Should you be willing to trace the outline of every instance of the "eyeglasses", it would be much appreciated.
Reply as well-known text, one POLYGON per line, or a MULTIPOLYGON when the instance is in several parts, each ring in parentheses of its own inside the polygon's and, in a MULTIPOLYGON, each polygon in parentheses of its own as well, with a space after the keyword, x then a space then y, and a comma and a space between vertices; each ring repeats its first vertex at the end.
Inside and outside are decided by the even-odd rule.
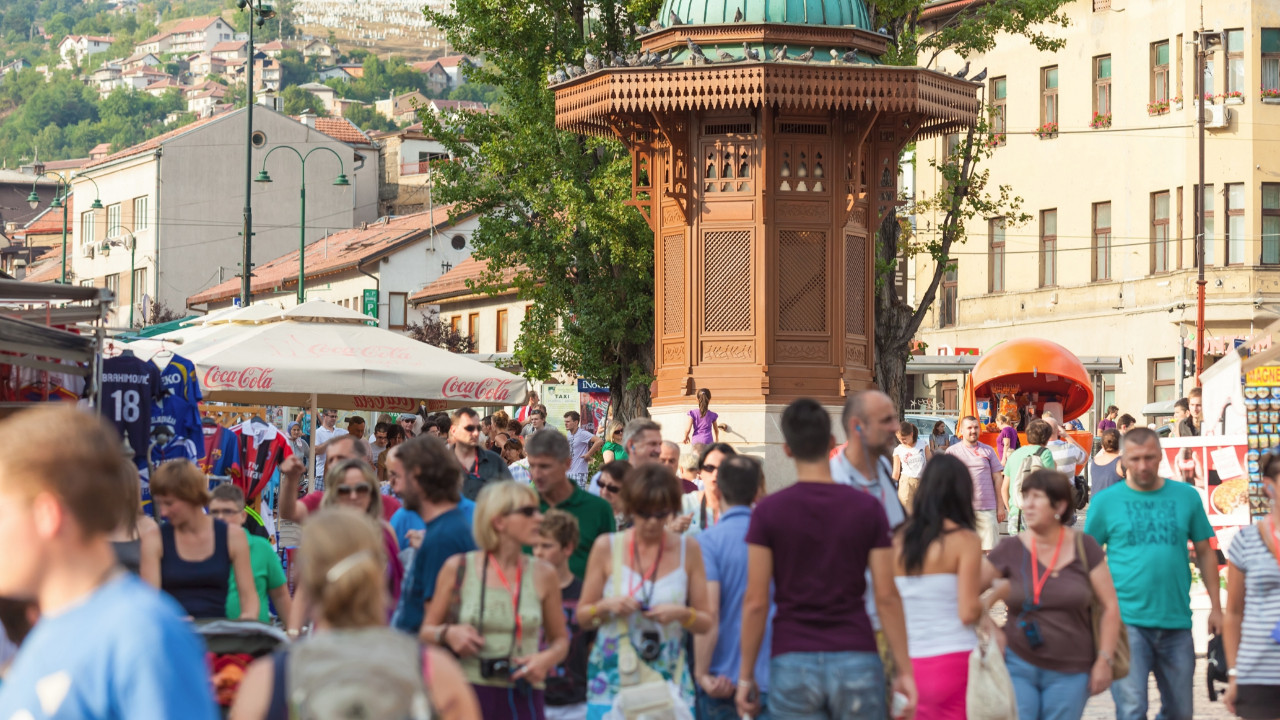
POLYGON ((531 518, 539 512, 539 507, 531 505, 529 506, 523 506, 512 510, 507 513, 507 515, 519 514, 524 516, 527 518, 531 518))
POLYGON ((364 483, 356 485, 339 485, 336 489, 337 494, 341 497, 352 496, 367 496, 373 491, 370 485, 364 483))
POLYGON ((635 518, 641 520, 664 520, 674 514, 669 510, 652 513, 642 513, 638 512, 632 513, 635 518))
POLYGON ((708 472, 715 473, 718 469, 718 465, 710 464, 705 464, 701 466, 701 470, 708 472))
POLYGON ((622 490, 622 486, 610 484, 601 479, 602 480, 597 481, 598 486, 603 490, 607 490, 608 492, 617 494, 622 490))

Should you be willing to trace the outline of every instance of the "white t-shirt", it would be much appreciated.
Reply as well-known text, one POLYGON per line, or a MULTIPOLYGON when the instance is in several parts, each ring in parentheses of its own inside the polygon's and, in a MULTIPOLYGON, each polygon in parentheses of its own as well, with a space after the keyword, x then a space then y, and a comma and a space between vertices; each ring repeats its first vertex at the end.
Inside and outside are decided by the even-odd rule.
POLYGON ((925 464, 925 452, 922 446, 909 447, 899 444, 893 449, 893 456, 899 458, 902 476, 916 478, 921 477, 925 464))
MULTIPOLYGON (((349 434, 347 430, 335 427, 332 431, 321 426, 315 430, 315 438, 316 446, 318 447, 331 440, 338 437, 344 436, 349 434)), ((315 477, 320 478, 324 476, 326 454, 317 452, 315 458, 315 477)))
POLYGON ((582 457, 591 445, 594 435, 579 427, 577 431, 567 436, 570 444, 571 454, 571 463, 568 473, 572 475, 586 475, 589 470, 589 461, 582 457))

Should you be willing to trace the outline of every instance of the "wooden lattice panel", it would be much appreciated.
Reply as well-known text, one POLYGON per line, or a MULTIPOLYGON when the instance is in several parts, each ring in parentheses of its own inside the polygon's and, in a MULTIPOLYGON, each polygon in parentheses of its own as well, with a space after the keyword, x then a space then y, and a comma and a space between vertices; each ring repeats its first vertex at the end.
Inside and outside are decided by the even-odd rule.
POLYGON ((781 142, 777 142, 777 162, 778 176, 776 187, 779 193, 787 194, 804 193, 814 193, 825 194, 830 188, 830 182, 827 177, 827 170, 830 165, 830 151, 827 143, 781 142))
POLYGON ((684 304, 685 266, 683 234, 674 234, 663 237, 663 319, 662 328, 665 335, 677 335, 684 333, 684 304))
POLYGON ((702 254, 704 259, 705 279, 703 286, 703 331, 709 333, 751 333, 751 232, 746 230, 707 232, 703 234, 702 254))
POLYGON ((827 233, 819 231, 802 231, 784 230, 779 232, 778 272, 779 304, 778 330, 782 332, 822 332, 826 330, 827 246, 827 233))
POLYGON ((849 233, 846 237, 845 268, 845 299, 846 333, 850 335, 867 336, 866 320, 866 258, 867 238, 849 233))
POLYGON ((732 141, 725 140, 703 143, 699 165, 702 189, 708 198, 732 194, 750 194, 753 190, 755 143, 751 141, 732 141))

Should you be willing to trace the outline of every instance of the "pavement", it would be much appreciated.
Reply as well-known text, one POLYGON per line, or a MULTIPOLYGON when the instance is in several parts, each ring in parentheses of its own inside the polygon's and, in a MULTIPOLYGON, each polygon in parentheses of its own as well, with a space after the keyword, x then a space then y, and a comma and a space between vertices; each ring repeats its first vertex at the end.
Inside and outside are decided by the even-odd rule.
MULTIPOLYGON (((1204 681, 1207 663, 1203 657, 1198 657, 1196 665, 1194 692, 1194 719, 1199 720, 1226 720, 1236 717, 1226 710, 1220 698, 1212 702, 1208 700, 1207 691, 1204 681)), ((1082 720, 1113 720, 1115 716, 1115 708, 1109 691, 1089 699, 1082 720)), ((1159 710, 1159 694, 1152 674, 1150 679, 1148 696, 1149 710, 1149 717, 1154 717, 1159 710)), ((1224 691, 1226 686, 1220 686, 1224 691)))

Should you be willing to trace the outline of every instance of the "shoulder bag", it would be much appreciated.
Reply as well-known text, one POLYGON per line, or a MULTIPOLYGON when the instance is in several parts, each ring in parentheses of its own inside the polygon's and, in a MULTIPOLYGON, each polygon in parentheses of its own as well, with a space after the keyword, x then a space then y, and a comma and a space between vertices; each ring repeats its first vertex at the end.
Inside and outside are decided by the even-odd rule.
MULTIPOLYGON (((1076 531, 1076 550, 1079 561, 1085 573, 1089 585, 1091 597, 1091 606, 1090 610, 1092 633, 1095 653, 1100 644, 1101 632, 1101 623, 1103 610, 1096 594, 1093 590, 1090 575, 1091 569, 1088 564, 1085 552, 1082 532, 1076 531)), ((1116 645, 1111 662, 1113 681, 1124 678, 1129 674, 1130 664, 1130 645, 1126 627, 1121 621, 1116 645)))
POLYGON ((971 652, 969 660, 969 673, 966 692, 966 715, 969 720, 1016 720, 1018 716, 1014 687, 998 644, 993 636, 979 626, 978 630, 978 646, 971 652))

